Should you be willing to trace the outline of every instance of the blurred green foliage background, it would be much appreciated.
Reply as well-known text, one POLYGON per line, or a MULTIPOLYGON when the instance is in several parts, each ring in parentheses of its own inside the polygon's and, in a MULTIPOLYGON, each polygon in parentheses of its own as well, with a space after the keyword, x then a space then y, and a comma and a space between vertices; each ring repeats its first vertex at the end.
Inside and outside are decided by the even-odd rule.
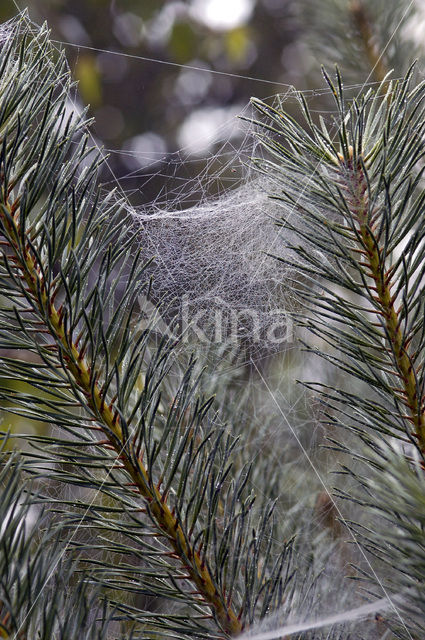
MULTIPOLYGON (((202 158, 214 151, 213 141, 243 135, 235 117, 254 95, 263 98, 285 89, 281 83, 294 84, 300 88, 308 87, 307 58, 301 54, 301 29, 294 0, 192 0, 187 2, 144 0, 31 0, 27 6, 32 19, 39 24, 47 20, 55 40, 81 46, 67 46, 67 55, 74 77, 78 80, 81 103, 90 105, 90 114, 96 118, 95 134, 112 153, 109 162, 113 174, 122 181, 122 187, 139 203, 152 201, 162 194, 163 200, 179 196, 186 177, 197 175, 204 165, 202 158), (190 168, 180 162, 186 151, 192 160, 190 168), (174 65, 186 65, 224 73, 210 73, 174 65), (88 47, 135 56, 116 55, 82 47, 88 47), (150 61, 145 58, 160 60, 168 64, 150 61)), ((22 0, 3 0, 0 4, 0 20, 5 21, 25 7, 22 0)))

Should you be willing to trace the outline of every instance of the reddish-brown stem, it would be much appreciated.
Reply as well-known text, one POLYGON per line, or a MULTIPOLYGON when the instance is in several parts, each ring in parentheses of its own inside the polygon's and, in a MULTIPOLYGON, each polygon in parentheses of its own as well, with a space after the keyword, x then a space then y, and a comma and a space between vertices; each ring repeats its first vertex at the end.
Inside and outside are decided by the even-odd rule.
POLYGON ((341 163, 340 175, 345 178, 347 199, 351 214, 358 226, 358 233, 362 248, 366 253, 367 259, 363 264, 374 284, 370 289, 375 292, 374 301, 379 308, 377 312, 385 324, 387 344, 390 343, 386 350, 392 357, 395 367, 394 373, 400 378, 400 387, 392 389, 408 410, 408 419, 412 424, 414 428, 413 436, 417 438, 421 450, 425 453, 425 426, 424 399, 421 395, 417 382, 419 370, 412 365, 415 353, 409 353, 409 348, 411 341, 411 336, 404 337, 401 326, 402 322, 400 311, 395 305, 396 298, 391 293, 391 289, 395 284, 392 280, 394 273, 393 267, 384 264, 384 254, 377 237, 370 225, 367 183, 364 169, 360 163, 355 167, 352 158, 341 163))
POLYGON ((52 334, 63 353, 64 361, 75 382, 86 398, 93 415, 108 439, 99 442, 104 446, 112 447, 121 461, 131 480, 130 485, 136 488, 137 492, 146 502, 149 512, 159 531, 157 535, 167 538, 174 557, 178 558, 187 573, 181 578, 192 582, 205 603, 209 606, 224 632, 230 635, 238 635, 243 629, 243 625, 231 607, 227 605, 224 595, 218 591, 212 574, 207 564, 201 560, 200 553, 193 549, 178 520, 167 504, 166 498, 155 485, 142 461, 142 457, 132 456, 127 452, 132 443, 124 441, 119 413, 115 405, 115 398, 106 402, 97 379, 99 373, 91 371, 82 351, 78 349, 77 340, 74 336, 65 333, 63 318, 66 309, 62 306, 57 309, 45 286, 40 269, 28 245, 22 246, 18 230, 19 207, 15 204, 5 204, 11 217, 2 216, 10 247, 14 253, 16 268, 27 285, 27 290, 34 300, 34 304, 49 320, 48 331, 52 334), (12 210, 16 215, 12 217, 12 210))

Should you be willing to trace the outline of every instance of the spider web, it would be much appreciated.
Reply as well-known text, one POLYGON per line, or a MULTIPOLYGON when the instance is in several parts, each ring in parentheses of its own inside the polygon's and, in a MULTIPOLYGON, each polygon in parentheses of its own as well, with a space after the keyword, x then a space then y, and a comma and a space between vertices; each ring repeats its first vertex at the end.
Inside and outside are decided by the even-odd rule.
MULTIPOLYGON (((143 153, 143 171, 134 170, 120 178, 120 184, 135 220, 141 245, 147 256, 154 258, 148 272, 152 279, 152 294, 156 303, 161 303, 161 316, 166 326, 172 326, 174 333, 185 341, 207 349, 220 346, 244 352, 247 357, 257 359, 286 349, 294 340, 291 312, 296 302, 291 288, 292 270, 278 262, 274 256, 288 258, 293 235, 284 225, 277 227, 275 222, 287 219, 292 214, 279 200, 269 197, 280 193, 272 177, 262 175, 253 167, 252 158, 261 156, 262 150, 254 134, 254 125, 248 122, 253 116, 250 105, 237 110, 244 121, 233 115, 222 123, 208 144, 213 149, 206 156, 194 155, 184 148, 162 158, 155 154, 149 158, 147 152, 143 153), (135 190, 126 190, 126 181, 140 179, 142 189, 152 180, 161 181, 161 188, 149 204, 134 204, 135 190)), ((280 104, 297 99, 293 90, 279 96, 280 104)), ((311 101, 318 92, 306 92, 311 101)), ((107 185, 115 183, 113 178, 107 185)))
MULTIPOLYGON (((295 239, 287 227, 275 225, 291 216, 291 212, 270 195, 279 195, 279 188, 270 176, 262 176, 253 167, 252 158, 263 153, 255 137, 254 125, 249 122, 253 115, 250 105, 234 104, 227 108, 203 108, 203 115, 215 122, 214 131, 206 134, 195 129, 185 137, 196 141, 171 153, 151 148, 149 139, 160 138, 161 132, 140 132, 146 143, 145 148, 105 149, 109 156, 103 168, 102 180, 106 189, 116 188, 133 214, 141 247, 148 259, 153 258, 146 275, 152 278, 151 289, 158 328, 209 354, 218 352, 241 353, 246 361, 267 359, 269 355, 284 351, 293 346, 294 334, 291 313, 297 304, 291 282, 294 272, 274 258, 290 258, 289 244, 295 239), (132 170, 117 178, 115 168, 118 157, 132 170)), ((322 112, 330 91, 328 87, 304 91, 303 95, 313 110, 322 112)), ((299 94, 291 85, 284 85, 284 92, 270 99, 286 109, 299 101, 299 94)), ((222 73, 188 65, 170 63, 177 75, 188 70, 197 76, 222 73)), ((65 43, 60 43, 101 52, 106 55, 130 57, 140 64, 167 62, 65 43)), ((153 307, 141 299, 141 313, 150 315, 153 307)), ((354 94, 374 83, 345 87, 354 94)), ((180 128, 188 128, 192 113, 180 128)), ((258 78, 258 83, 271 81, 258 78)), ((330 119, 333 111, 329 109, 327 114, 330 119)))

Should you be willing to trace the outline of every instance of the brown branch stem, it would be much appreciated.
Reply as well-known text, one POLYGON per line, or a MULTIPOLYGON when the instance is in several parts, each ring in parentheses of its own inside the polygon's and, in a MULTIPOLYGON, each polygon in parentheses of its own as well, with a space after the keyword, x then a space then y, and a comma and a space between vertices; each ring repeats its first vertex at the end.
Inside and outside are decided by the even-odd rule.
MULTIPOLYGON (((86 398, 91 412, 106 436, 108 444, 112 446, 141 497, 145 500, 149 512, 161 535, 167 539, 172 550, 186 572, 183 579, 190 580, 196 587, 196 592, 201 595, 204 603, 209 606, 224 632, 230 635, 238 635, 243 629, 243 625, 233 609, 227 605, 225 596, 218 591, 210 569, 197 550, 192 547, 178 520, 150 476, 148 471, 134 451, 127 451, 132 442, 125 442, 121 427, 119 413, 113 402, 108 403, 102 394, 98 381, 92 382, 96 372, 91 371, 85 358, 72 335, 66 334, 63 319, 63 311, 57 309, 45 285, 40 268, 32 254, 29 244, 21 240, 19 232, 19 208, 6 202, 5 206, 10 216, 0 214, 7 233, 9 244, 14 253, 15 267, 25 281, 28 292, 34 300, 34 304, 43 317, 48 318, 48 328, 62 351, 66 365, 75 382, 86 398)), ((100 446, 107 444, 101 441, 100 446)))
POLYGON ((424 401, 417 383, 419 370, 413 366, 414 354, 408 352, 412 336, 404 336, 401 326, 402 322, 400 310, 396 308, 396 301, 390 290, 396 284, 393 280, 394 272, 391 266, 386 265, 383 250, 370 224, 369 213, 367 183, 363 168, 360 163, 355 168, 352 158, 342 164, 341 172, 346 180, 347 201, 352 216, 358 225, 358 232, 362 248, 368 256, 361 262, 375 285, 370 289, 375 291, 374 300, 380 309, 376 313, 384 320, 386 332, 385 339, 390 343, 388 352, 392 357, 395 368, 394 374, 400 378, 400 387, 392 389, 408 410, 408 419, 414 427, 412 434, 418 441, 421 451, 425 453, 425 412, 424 401))
POLYGON ((361 0, 351 0, 350 5, 350 11, 357 29, 359 33, 362 45, 369 63, 371 67, 371 71, 378 82, 384 81, 388 71, 383 61, 383 57, 374 42, 375 38, 366 8, 361 0))

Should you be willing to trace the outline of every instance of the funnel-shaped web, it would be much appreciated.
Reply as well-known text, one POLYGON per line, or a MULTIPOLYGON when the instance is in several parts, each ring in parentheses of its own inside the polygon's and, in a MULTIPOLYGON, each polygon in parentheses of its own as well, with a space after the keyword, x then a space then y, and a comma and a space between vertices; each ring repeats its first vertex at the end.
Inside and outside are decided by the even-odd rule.
POLYGON ((285 227, 276 227, 276 220, 282 218, 285 211, 279 202, 270 198, 271 186, 265 179, 255 178, 220 197, 185 210, 168 212, 155 209, 148 212, 140 211, 136 214, 141 226, 141 242, 147 254, 156 256, 149 270, 153 278, 153 297, 162 301, 168 321, 174 317, 179 327, 202 341, 243 343, 266 350, 282 349, 290 338, 290 321, 288 316, 291 296, 284 267, 272 255, 283 255, 291 234, 285 227))

